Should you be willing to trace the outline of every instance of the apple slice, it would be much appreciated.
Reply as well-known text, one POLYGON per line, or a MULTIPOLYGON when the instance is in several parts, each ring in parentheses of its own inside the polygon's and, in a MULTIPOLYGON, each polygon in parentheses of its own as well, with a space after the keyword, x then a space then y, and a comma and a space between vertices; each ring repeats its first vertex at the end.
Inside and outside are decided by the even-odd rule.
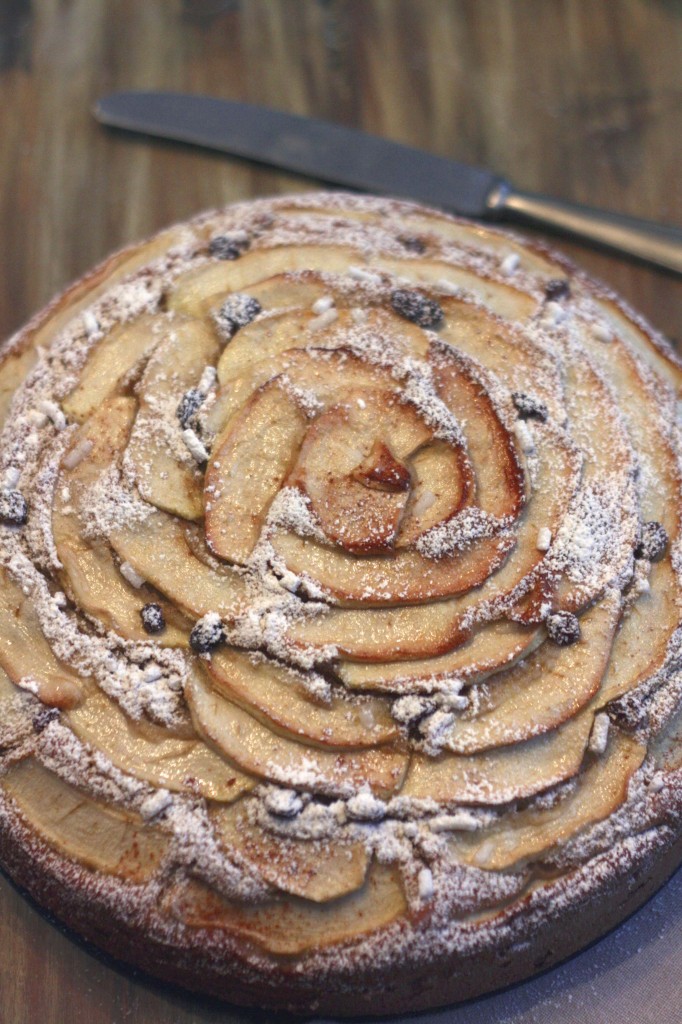
POLYGON ((139 816, 93 800, 40 765, 37 760, 30 758, 13 765, 3 778, 3 787, 28 823, 42 839, 57 850, 61 855, 104 875, 114 875, 134 884, 142 884, 155 874, 167 850, 169 837, 145 824, 139 816))
POLYGON ((499 871, 517 870, 529 862, 537 861, 590 826, 612 815, 626 798, 629 781, 646 756, 646 747, 623 733, 615 732, 605 753, 585 768, 576 789, 552 807, 544 810, 531 806, 525 810, 506 814, 495 825, 475 833, 461 834, 452 842, 458 860, 486 870, 499 871))
POLYGON ((606 669, 621 608, 620 599, 610 597, 586 612, 580 619, 581 637, 578 643, 564 648, 547 642, 524 660, 522 664, 488 678, 482 712, 473 717, 456 719, 448 735, 447 748, 457 753, 470 754, 526 740, 555 728, 586 706, 599 689, 606 669))
MULTIPOLYGON (((516 529, 516 547, 501 569, 481 586, 469 593, 432 604, 427 609, 416 605, 397 608, 334 608, 322 615, 294 623, 288 628, 287 639, 296 644, 314 647, 335 644, 343 656, 360 661, 405 660, 439 655, 451 650, 470 636, 472 627, 463 627, 493 602, 523 596, 537 580, 544 555, 536 546, 539 529, 545 526, 554 532, 564 517, 568 504, 578 485, 580 469, 579 457, 564 435, 545 423, 537 442, 538 471, 534 488, 516 529)), ((331 570, 331 556, 320 548, 315 551, 315 577, 334 595, 342 589, 337 581, 338 563, 331 570)), ((359 578, 349 580, 359 591, 352 591, 360 599, 359 578)), ((387 560, 387 573, 396 562, 387 560)), ((344 595, 350 592, 350 586, 342 588, 344 595)), ((294 560, 288 566, 296 572, 294 560)))
POLYGON ((513 286, 494 281, 479 271, 468 270, 461 263, 454 267, 452 263, 421 259, 417 262, 412 259, 397 259, 374 257, 367 268, 371 270, 386 271, 404 279, 408 279, 416 286, 420 286, 424 289, 435 288, 440 303, 444 282, 447 287, 467 290, 500 317, 523 321, 535 312, 536 300, 513 286))
POLYGON ((366 784, 377 795, 387 797, 399 789, 407 768, 408 756, 405 752, 391 748, 352 752, 342 750, 311 748, 275 734, 246 712, 214 691, 205 679, 195 672, 187 683, 185 693, 197 731, 244 771, 279 784, 299 786, 316 793, 332 797, 348 796, 366 784))
POLYGON ((280 246, 267 249, 254 249, 235 261, 221 261, 204 265, 179 277, 168 298, 169 308, 196 317, 207 317, 230 293, 251 289, 278 274, 314 270, 332 272, 342 272, 355 263, 362 262, 361 252, 352 249, 334 246, 298 245, 294 246, 280 246))
MULTIPOLYGON (((336 390, 331 407, 322 412, 307 432, 294 469, 286 484, 301 489, 309 497, 311 509, 326 537, 345 551, 357 553, 379 552, 393 548, 411 485, 411 476, 407 463, 411 455, 432 437, 432 432, 411 406, 399 403, 393 390, 343 387, 336 390), (379 460, 383 454, 383 479, 379 460)), ((453 481, 453 488, 461 492, 464 486, 459 472, 453 481)), ((322 391, 322 401, 329 400, 324 391, 329 391, 328 385, 322 391)), ((336 367, 339 361, 335 358, 330 365, 336 367)), ((317 398, 321 389, 317 386, 314 391, 317 398)), ((374 384, 373 372, 368 379, 374 384)))
POLYGON ((466 680, 479 681, 527 656, 541 644, 545 637, 544 629, 506 621, 499 621, 488 627, 482 627, 468 640, 444 655, 412 661, 372 662, 368 663, 341 661, 335 665, 335 671, 348 688, 375 692, 401 694, 430 689, 436 681, 449 675, 466 680))
POLYGON ((112 546, 122 560, 131 565, 137 573, 159 590, 189 615, 198 618, 214 611, 227 620, 235 618, 244 608, 246 603, 246 585, 239 575, 228 568, 220 572, 201 561, 189 547, 182 525, 167 514, 157 510, 141 522, 115 529, 109 538, 112 546))
POLYGON ((411 455, 410 466, 412 478, 412 489, 400 526, 396 548, 411 547, 420 537, 431 529, 450 520, 465 506, 472 503, 475 486, 475 480, 470 461, 465 452, 437 439, 433 439, 411 455))
POLYGON ((158 318, 151 316, 143 316, 128 324, 123 324, 113 329, 90 353, 77 385, 62 403, 63 410, 68 418, 81 422, 93 414, 107 398, 115 394, 125 381, 129 380, 131 373, 148 357, 162 337, 158 329, 158 318))
POLYGON ((86 540, 81 531, 89 510, 89 490, 101 474, 117 461, 124 449, 133 419, 135 406, 134 400, 126 397, 113 397, 102 404, 75 433, 64 455, 56 486, 52 525, 55 547, 63 568, 60 574, 62 585, 78 606, 99 623, 103 623, 127 639, 148 640, 140 615, 141 608, 149 602, 161 603, 168 628, 155 639, 164 646, 187 646, 187 630, 175 608, 148 587, 135 588, 124 579, 115 563, 108 545, 102 541, 86 540), (71 466, 70 459, 85 447, 87 454, 71 466))
POLYGON ((75 707, 83 698, 85 682, 70 667, 58 661, 43 634, 38 617, 30 600, 17 585, 13 583, 5 570, 0 569, 0 665, 14 683, 30 689, 44 704, 61 708, 75 707))
POLYGON ((256 392, 244 408, 231 420, 227 429, 217 440, 207 469, 205 485, 205 503, 206 539, 211 550, 222 558, 242 565, 247 561, 257 543, 271 503, 291 469, 304 435, 307 424, 306 416, 294 398, 287 393, 276 379, 256 392))
POLYGON ((257 874, 276 889, 318 903, 326 903, 356 891, 363 886, 369 865, 369 855, 364 844, 295 839, 269 832, 249 820, 243 808, 239 805, 235 807, 217 809, 211 816, 218 835, 231 856, 236 851, 257 874))
POLYGON ((119 709, 115 702, 100 691, 92 691, 81 706, 67 713, 68 723, 78 738, 102 753, 120 770, 152 785, 183 793, 199 793, 207 799, 224 802, 234 801, 254 787, 256 781, 236 770, 198 739, 180 739, 169 735, 167 731, 150 723, 140 724, 132 721, 119 709))
POLYGON ((213 653, 206 666, 214 688, 218 693, 239 705, 270 728, 293 739, 304 740, 319 747, 356 748, 376 746, 395 741, 399 734, 386 701, 379 698, 342 698, 334 694, 329 704, 316 702, 304 688, 299 674, 270 660, 258 659, 234 648, 223 648, 213 653))
POLYGON ((181 437, 182 427, 176 415, 177 408, 184 393, 198 382, 206 366, 215 364, 220 350, 218 343, 207 326, 199 321, 176 317, 168 324, 167 332, 149 360, 138 389, 139 408, 125 457, 133 469, 138 488, 142 497, 158 508, 190 520, 200 519, 203 514, 201 486, 202 475, 181 437))
POLYGON ((445 805, 472 804, 500 805, 531 796, 572 777, 580 770, 593 722, 594 712, 589 706, 556 730, 520 743, 486 752, 468 755, 447 753, 434 758, 419 754, 413 755, 401 795, 418 799, 433 799, 445 805))
POLYGON ((293 896, 286 896, 253 904, 229 901, 197 880, 185 880, 174 883, 166 892, 162 900, 162 908, 170 916, 190 927, 222 930, 237 934, 265 952, 276 956, 291 957, 347 942, 356 942, 364 936, 376 933, 408 914, 408 908, 399 872, 396 866, 373 863, 362 888, 333 902, 320 904, 293 896))

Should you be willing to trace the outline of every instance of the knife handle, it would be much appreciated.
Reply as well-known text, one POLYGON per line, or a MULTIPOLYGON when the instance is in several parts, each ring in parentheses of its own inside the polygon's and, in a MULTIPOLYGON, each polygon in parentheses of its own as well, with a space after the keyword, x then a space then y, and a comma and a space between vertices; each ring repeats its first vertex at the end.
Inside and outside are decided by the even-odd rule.
POLYGON ((545 196, 521 192, 503 182, 489 198, 489 207, 493 215, 550 228, 629 255, 682 275, 682 229, 677 228, 553 199, 545 196))

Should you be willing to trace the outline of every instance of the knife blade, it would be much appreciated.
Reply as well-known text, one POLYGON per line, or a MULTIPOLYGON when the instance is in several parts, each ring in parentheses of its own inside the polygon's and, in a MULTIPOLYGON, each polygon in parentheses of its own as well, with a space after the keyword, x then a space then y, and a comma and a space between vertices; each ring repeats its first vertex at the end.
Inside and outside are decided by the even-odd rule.
POLYGON ((349 188, 412 199, 472 217, 511 219, 565 233, 586 241, 682 274, 682 230, 517 190, 508 181, 490 171, 464 164, 357 130, 256 105, 191 94, 128 91, 102 97, 94 107, 94 116, 106 126, 206 147, 349 188))

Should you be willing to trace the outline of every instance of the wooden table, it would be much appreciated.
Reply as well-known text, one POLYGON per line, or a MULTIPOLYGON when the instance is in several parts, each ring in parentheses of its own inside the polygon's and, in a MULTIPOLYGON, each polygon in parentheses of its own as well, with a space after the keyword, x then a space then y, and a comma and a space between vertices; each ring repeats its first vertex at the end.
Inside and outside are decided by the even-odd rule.
MULTIPOLYGON (((315 183, 189 148, 132 138, 100 129, 88 111, 100 94, 122 88, 158 88, 210 93, 332 119, 467 161, 491 166, 524 188, 682 225, 682 80, 682 2, 675 0, 303 0, 8 0, 0 3, 0 338, 9 334, 57 290, 116 247, 205 208, 250 196, 311 189, 315 183)), ((178 995, 100 962, 45 921, 6 881, 0 885, 0 1020, 5 1024, 80 1022, 84 1024, 184 1024, 245 1019, 245 1015, 178 995)), ((682 280, 566 243, 562 246, 587 268, 614 286, 671 338, 682 337, 682 280)), ((680 970, 680 919, 671 917, 680 885, 656 904, 677 948, 676 970, 680 970)), ((569 986, 563 986, 563 1002, 548 1020, 573 1022, 569 986)))

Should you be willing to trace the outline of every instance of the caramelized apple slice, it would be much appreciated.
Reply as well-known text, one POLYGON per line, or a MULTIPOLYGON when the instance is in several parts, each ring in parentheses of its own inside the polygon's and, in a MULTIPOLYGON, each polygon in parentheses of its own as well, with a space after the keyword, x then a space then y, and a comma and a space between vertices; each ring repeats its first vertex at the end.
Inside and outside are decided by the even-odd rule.
POLYGON ((134 400, 126 397, 114 397, 105 402, 75 433, 63 459, 56 487, 52 524, 55 547, 63 568, 60 575, 63 585, 76 604, 97 622, 103 623, 127 639, 148 640, 150 636, 144 631, 140 614, 142 607, 149 602, 161 603, 167 627, 155 640, 164 646, 187 646, 187 634, 174 607, 162 600, 148 587, 135 588, 124 579, 115 563, 108 545, 102 541, 86 540, 81 531, 89 513, 89 490, 101 473, 117 462, 126 444, 135 409, 134 400), (71 466, 70 460, 83 449, 87 453, 71 466))
POLYGON ((221 573, 207 565, 194 554, 189 546, 182 526, 166 513, 158 511, 153 513, 141 522, 115 529, 110 536, 110 543, 121 559, 131 565, 141 576, 164 594, 188 614, 198 618, 214 611, 226 619, 234 618, 245 606, 246 590, 243 579, 227 568, 221 573))
POLYGON ((219 836, 230 854, 235 850, 267 882, 278 890, 318 903, 327 903, 360 889, 364 883, 369 863, 369 857, 365 844, 322 841, 301 840, 268 832, 250 820, 240 805, 227 809, 218 809, 211 817, 219 836))
POLYGON ((444 655, 412 661, 373 662, 365 663, 341 661, 334 667, 339 677, 349 689, 400 694, 430 689, 435 681, 446 676, 453 676, 467 680, 479 681, 503 668, 507 668, 536 649, 545 637, 544 629, 514 622, 500 621, 479 629, 468 641, 444 655))
POLYGON ((409 547, 429 530, 452 519, 465 505, 470 504, 473 497, 475 482, 470 460, 463 451, 435 438, 411 455, 410 466, 412 481, 412 490, 402 519, 396 544, 397 548, 409 547))
POLYGON ((458 859, 480 868, 497 871, 516 870, 524 864, 537 860, 577 835, 591 825, 612 815, 625 800, 630 779, 642 763, 646 754, 646 747, 623 733, 615 732, 605 753, 586 767, 580 778, 577 788, 554 806, 543 810, 531 806, 525 810, 504 815, 497 824, 479 832, 458 836, 454 844, 458 859))
POLYGON ((31 602, 3 569, 0 573, 0 665, 13 682, 31 690, 43 703, 60 708, 74 707, 83 699, 84 681, 68 666, 58 661, 43 634, 38 617, 31 602))
POLYGON ((300 675, 270 660, 258 659, 234 648, 224 648, 213 653, 206 667, 210 674, 214 690, 238 704, 269 727, 293 739, 299 738, 320 747, 357 748, 379 745, 396 740, 399 734, 386 702, 379 698, 356 698, 342 699, 335 695, 329 704, 315 702, 302 686, 300 675))
POLYGON ((407 767, 408 757, 406 753, 390 748, 353 752, 308 747, 275 734, 246 712, 214 691, 205 680, 196 672, 186 685, 186 696, 197 731, 247 773, 285 785, 301 785, 314 792, 333 797, 347 795, 366 784, 379 796, 387 796, 399 789, 407 767))
POLYGON ((112 700, 100 691, 93 691, 80 707, 68 713, 67 720, 77 737, 102 753, 120 770, 152 785, 183 793, 199 793, 208 799, 224 802, 236 800, 255 785, 255 781, 236 770, 198 739, 180 739, 169 735, 167 731, 150 723, 141 724, 131 721, 112 700))
POLYGON ((220 929, 238 934, 266 952, 280 956, 288 957, 352 941, 381 930, 406 915, 408 909, 398 869, 393 865, 373 863, 362 888, 333 902, 321 904, 291 896, 251 904, 229 901, 201 883, 192 880, 176 882, 165 894, 161 905, 167 913, 190 927, 220 929))
POLYGON ((13 766, 3 778, 3 787, 28 823, 42 839, 67 858, 105 875, 116 875, 136 885, 150 879, 158 868, 168 846, 168 837, 144 823, 139 816, 93 800, 45 769, 35 759, 26 759, 13 766))
POLYGON ((260 389, 230 423, 215 444, 206 475, 206 540, 212 551, 223 559, 242 564, 247 561, 258 540, 270 505, 290 470, 304 436, 307 420, 295 399, 274 381, 260 389))
POLYGON ((554 731, 511 746, 471 755, 443 754, 435 758, 417 754, 413 756, 401 795, 421 799, 433 799, 446 804, 502 804, 531 796, 574 776, 580 770, 593 722, 594 712, 588 707, 554 731))
POLYGON ((546 642, 520 665, 488 678, 482 712, 473 717, 456 719, 448 736, 447 747, 454 752, 468 754, 523 741, 553 729, 574 715, 589 702, 599 689, 610 655, 613 637, 620 613, 620 601, 612 596, 591 609, 581 617, 581 639, 575 645, 563 647, 546 642))
MULTIPOLYGON (((545 555, 536 546, 539 529, 545 526, 554 532, 562 520, 579 480, 580 460, 565 436, 546 423, 537 440, 538 470, 534 488, 516 530, 516 547, 501 569, 474 591, 430 605, 427 610, 417 605, 395 609, 373 608, 335 608, 318 617, 294 623, 288 630, 288 638, 294 643, 313 646, 335 644, 342 655, 360 661, 405 660, 439 655, 451 650, 470 636, 471 628, 464 629, 463 624, 489 603, 529 592, 545 555)), ((311 574, 332 594, 352 595, 361 601, 359 566, 349 565, 346 571, 348 582, 342 578, 338 559, 333 564, 328 550, 309 545, 307 567, 286 559, 290 569, 308 571, 313 550, 316 572, 311 574)), ((387 581, 399 588, 400 580, 390 578, 391 568, 399 563, 397 558, 386 562, 387 581)), ((410 583, 417 587, 420 579, 416 574, 410 583)), ((368 571, 368 559, 363 561, 362 568, 368 571)))
POLYGON ((352 607, 356 605, 366 609, 388 605, 415 605, 450 595, 464 594, 478 587, 501 567, 514 544, 514 538, 506 535, 475 541, 469 549, 436 561, 427 559, 414 551, 400 551, 384 559, 379 556, 354 559, 342 552, 288 532, 274 534, 272 546, 291 572, 308 576, 339 604, 352 607))
POLYGON ((114 328, 92 351, 80 376, 79 383, 63 402, 62 407, 67 417, 81 422, 93 414, 107 398, 113 395, 152 351, 161 338, 156 319, 150 316, 143 316, 131 323, 114 328))
POLYGON ((203 511, 201 476, 196 461, 185 446, 181 436, 182 428, 176 414, 182 396, 192 386, 197 385, 206 366, 215 364, 219 353, 219 345, 209 328, 199 321, 176 317, 168 326, 168 331, 151 356, 138 389, 139 408, 128 446, 126 457, 134 471, 137 485, 142 497, 158 508, 190 520, 201 518, 203 511))
MULTIPOLYGON (((414 451, 431 438, 432 433, 412 407, 397 403, 394 391, 344 388, 333 406, 319 416, 307 433, 296 465, 287 483, 300 489, 309 497, 311 509, 326 537, 346 551, 358 553, 381 552, 393 546, 411 485, 411 475, 406 463, 414 451), (383 484, 377 457, 382 452, 384 460, 383 484)), ((454 489, 459 485, 459 475, 453 482, 454 489)))

